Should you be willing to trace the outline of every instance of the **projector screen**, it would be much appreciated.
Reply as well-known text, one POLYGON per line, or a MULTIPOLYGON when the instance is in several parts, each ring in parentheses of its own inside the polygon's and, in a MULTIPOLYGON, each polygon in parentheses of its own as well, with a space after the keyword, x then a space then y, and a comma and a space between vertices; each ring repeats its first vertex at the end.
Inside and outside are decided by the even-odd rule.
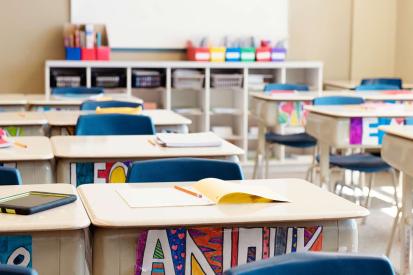
POLYGON ((215 43, 222 42, 223 38, 227 36, 233 38, 253 36, 258 39, 267 39, 273 41, 287 39, 288 33, 288 0, 158 0, 71 0, 71 23, 101 23, 106 24, 111 48, 142 49, 180 49, 185 48, 187 39, 199 40, 204 37, 215 43))

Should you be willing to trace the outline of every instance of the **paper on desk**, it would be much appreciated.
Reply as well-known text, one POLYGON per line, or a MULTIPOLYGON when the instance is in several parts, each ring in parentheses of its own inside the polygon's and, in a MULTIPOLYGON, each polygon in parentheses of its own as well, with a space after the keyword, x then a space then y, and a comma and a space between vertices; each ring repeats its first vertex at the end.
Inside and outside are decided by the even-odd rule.
POLYGON ((175 189, 173 187, 157 188, 135 188, 124 188, 117 190, 118 193, 125 202, 132 208, 142 208, 165 207, 197 206, 213 205, 214 203, 210 201, 205 197, 199 198, 175 189))

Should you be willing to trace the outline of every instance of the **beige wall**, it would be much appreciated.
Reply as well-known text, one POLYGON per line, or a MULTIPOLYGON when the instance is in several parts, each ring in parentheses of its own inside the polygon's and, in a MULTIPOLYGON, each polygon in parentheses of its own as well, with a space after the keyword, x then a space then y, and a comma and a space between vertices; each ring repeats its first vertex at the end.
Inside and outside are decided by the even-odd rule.
MULTIPOLYGON (((324 0, 290 0, 290 22, 289 59, 300 60, 322 60, 325 65, 325 79, 346 79, 365 74, 390 73, 393 67, 391 53, 394 44, 378 43, 380 39, 391 39, 393 27, 386 24, 392 20, 392 16, 388 17, 386 9, 390 8, 391 15, 395 6, 385 4, 394 0, 342 0, 338 1, 324 0), (360 3, 354 6, 361 12, 354 12, 356 16, 353 29, 358 28, 352 41, 352 1, 359 3, 365 1, 374 6, 373 2, 380 2, 380 7, 378 15, 368 15, 369 20, 361 20, 365 11, 369 12, 366 5, 360 3), (357 26, 373 33, 373 40, 365 39, 357 26), (387 18, 386 23, 377 25, 383 17, 387 18), (364 25, 373 19, 371 26, 364 25)), ((22 0, 14 1, 0 0, 0 39, 2 43, 0 47, 0 92, 42 93, 44 86, 44 60, 49 59, 64 59, 61 31, 62 25, 69 20, 69 10, 70 0, 22 0)), ((182 59, 184 54, 176 53, 159 53, 117 52, 112 54, 112 59, 146 59, 182 59)), ((400 0, 406 2, 410 0, 400 0)))
POLYGON ((393 76, 395 70, 396 24, 397 0, 354 0, 353 19, 352 54, 351 79, 358 79, 368 77, 393 76))
POLYGON ((396 48, 396 74, 403 78, 403 81, 413 83, 413 37, 412 33, 413 29, 413 0, 398 0, 397 17, 397 25, 396 48))

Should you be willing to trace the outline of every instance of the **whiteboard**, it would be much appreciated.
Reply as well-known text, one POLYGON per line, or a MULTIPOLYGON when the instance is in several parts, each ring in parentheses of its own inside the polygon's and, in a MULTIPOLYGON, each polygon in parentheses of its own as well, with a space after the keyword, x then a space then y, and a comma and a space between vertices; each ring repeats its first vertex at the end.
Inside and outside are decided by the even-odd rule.
POLYGON ((185 42, 189 39, 196 40, 207 36, 210 42, 220 43, 226 35, 234 38, 254 36, 258 39, 267 39, 274 41, 286 39, 288 35, 288 0, 71 0, 71 23, 103 23, 107 25, 110 46, 114 48, 173 49, 185 48, 185 42))

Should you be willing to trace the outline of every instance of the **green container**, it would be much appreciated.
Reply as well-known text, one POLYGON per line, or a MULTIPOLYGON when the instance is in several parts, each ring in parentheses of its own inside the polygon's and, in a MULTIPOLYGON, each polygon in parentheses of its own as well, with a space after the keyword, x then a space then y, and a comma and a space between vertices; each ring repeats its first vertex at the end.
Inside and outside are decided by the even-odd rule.
POLYGON ((246 62, 254 62, 255 60, 255 48, 249 47, 251 48, 241 48, 241 61, 246 62))

